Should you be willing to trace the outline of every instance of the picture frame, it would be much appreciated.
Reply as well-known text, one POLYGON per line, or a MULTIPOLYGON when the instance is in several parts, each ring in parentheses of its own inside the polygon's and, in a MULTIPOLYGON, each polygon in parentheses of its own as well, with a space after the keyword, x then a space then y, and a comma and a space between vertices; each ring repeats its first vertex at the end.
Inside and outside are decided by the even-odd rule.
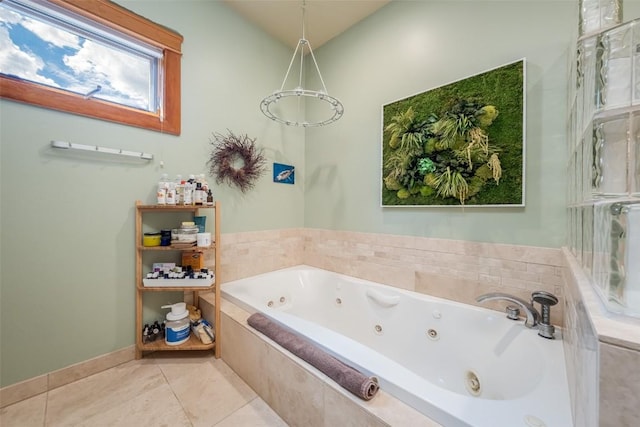
POLYGON ((291 184, 295 184, 295 166, 289 165, 273 162, 273 183, 291 184))
POLYGON ((381 154, 381 207, 525 207, 526 62, 524 58, 466 78, 382 105, 381 154))

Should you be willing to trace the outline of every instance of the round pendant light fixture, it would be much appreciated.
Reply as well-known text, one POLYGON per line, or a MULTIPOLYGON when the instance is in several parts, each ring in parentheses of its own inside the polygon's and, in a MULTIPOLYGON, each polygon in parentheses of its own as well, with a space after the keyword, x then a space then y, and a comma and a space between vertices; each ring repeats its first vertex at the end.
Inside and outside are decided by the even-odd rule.
POLYGON ((323 126, 337 121, 344 113, 344 107, 338 99, 328 94, 324 81, 321 74, 310 43, 305 36, 305 1, 302 5, 302 36, 299 40, 280 88, 263 99, 260 104, 260 108, 265 115, 272 120, 290 126, 313 127, 323 126), (307 54, 311 57, 322 88, 318 90, 312 90, 303 88, 304 60, 307 54), (320 116, 311 120, 300 117, 301 111, 307 114, 306 105, 302 105, 303 102, 313 100, 322 104, 318 108, 320 116), (299 56, 299 73, 296 87, 291 89, 284 89, 291 73, 294 63, 299 56), (298 117, 294 118, 286 116, 283 111, 287 108, 277 108, 288 100, 297 101, 297 111, 298 117))

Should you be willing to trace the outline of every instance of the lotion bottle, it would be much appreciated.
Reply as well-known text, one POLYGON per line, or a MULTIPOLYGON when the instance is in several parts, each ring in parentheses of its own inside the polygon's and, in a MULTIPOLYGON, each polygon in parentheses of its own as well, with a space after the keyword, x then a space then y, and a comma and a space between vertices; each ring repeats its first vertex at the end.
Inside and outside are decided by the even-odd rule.
POLYGON ((157 197, 157 204, 162 205, 166 205, 167 184, 168 178, 168 174, 164 173, 161 177, 160 181, 158 182, 157 197))
POLYGON ((165 341, 167 345, 179 345, 187 341, 190 335, 190 321, 188 317, 189 313, 186 307, 186 302, 180 302, 174 304, 162 306, 161 308, 171 308, 171 311, 166 315, 165 328, 165 341))

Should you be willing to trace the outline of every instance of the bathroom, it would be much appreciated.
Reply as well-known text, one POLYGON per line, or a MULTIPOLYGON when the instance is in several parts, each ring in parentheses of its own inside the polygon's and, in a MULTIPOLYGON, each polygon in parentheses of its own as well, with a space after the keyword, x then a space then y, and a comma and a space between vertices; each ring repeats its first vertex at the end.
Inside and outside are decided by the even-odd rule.
MULTIPOLYGON (((565 268, 563 247, 567 246, 567 139, 569 67, 578 33, 578 1, 393 1, 315 51, 328 90, 343 102, 346 114, 334 124, 320 128, 288 128, 266 119, 259 109, 260 99, 278 87, 292 52, 219 1, 144 1, 118 1, 120 5, 182 34, 182 134, 175 136, 0 100, 1 244, 0 387, 4 388, 94 358, 128 349, 134 344, 134 200, 154 201, 156 182, 162 173, 204 173, 209 156, 211 134, 228 129, 255 137, 270 161, 296 166, 296 185, 277 185, 265 176, 246 195, 227 185, 214 185, 214 197, 222 203, 222 281, 228 281, 301 263, 469 303, 482 293, 499 290, 512 293, 542 288, 562 298, 553 313, 561 320, 567 295, 562 277, 572 277, 565 268), (381 105, 472 75, 526 57, 526 207, 478 208, 380 208, 380 177, 381 105), (131 164, 60 155, 50 148, 51 139, 154 153, 153 163, 131 164), (503 260, 490 275, 461 267, 460 246, 503 260), (398 246, 415 249, 420 262, 391 262, 398 246), (526 276, 521 269, 525 260, 539 269, 526 276), (428 249, 436 243, 448 249, 435 253, 428 249)), ((623 367, 637 366, 640 356, 615 341, 605 346, 610 374, 586 383, 570 377, 578 403, 573 410, 575 425, 591 425, 597 398, 600 402, 600 425, 628 425, 626 419, 637 420, 637 393, 615 396, 615 384, 639 374, 623 367), (636 416, 607 424, 605 411, 636 416), (624 348, 622 362, 615 362, 615 351, 624 348)), ((593 361, 577 352, 567 354, 568 365, 590 373, 593 361)), ((624 1, 624 22, 640 17, 640 1, 624 1)), ((572 310, 577 330, 584 331, 584 312, 572 310)), ((572 308, 597 303, 594 298, 583 303, 572 296, 572 308)), ((638 327, 618 330, 639 337, 638 327)), ((578 348, 598 346, 596 339, 578 348)), ((629 390, 637 390, 637 382, 629 381, 629 390)))

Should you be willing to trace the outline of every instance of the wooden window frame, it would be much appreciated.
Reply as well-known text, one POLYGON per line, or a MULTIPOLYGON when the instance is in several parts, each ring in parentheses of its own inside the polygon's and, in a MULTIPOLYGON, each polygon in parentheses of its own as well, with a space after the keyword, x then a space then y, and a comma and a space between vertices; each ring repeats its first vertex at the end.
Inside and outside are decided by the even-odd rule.
POLYGON ((163 86, 160 112, 149 112, 93 98, 86 99, 80 95, 13 77, 0 75, 0 97, 37 106, 161 132, 180 136, 181 128, 181 50, 183 38, 180 34, 136 14, 108 0, 49 0, 49 2, 95 21, 159 48, 164 52, 161 64, 163 78, 158 83, 163 86))

